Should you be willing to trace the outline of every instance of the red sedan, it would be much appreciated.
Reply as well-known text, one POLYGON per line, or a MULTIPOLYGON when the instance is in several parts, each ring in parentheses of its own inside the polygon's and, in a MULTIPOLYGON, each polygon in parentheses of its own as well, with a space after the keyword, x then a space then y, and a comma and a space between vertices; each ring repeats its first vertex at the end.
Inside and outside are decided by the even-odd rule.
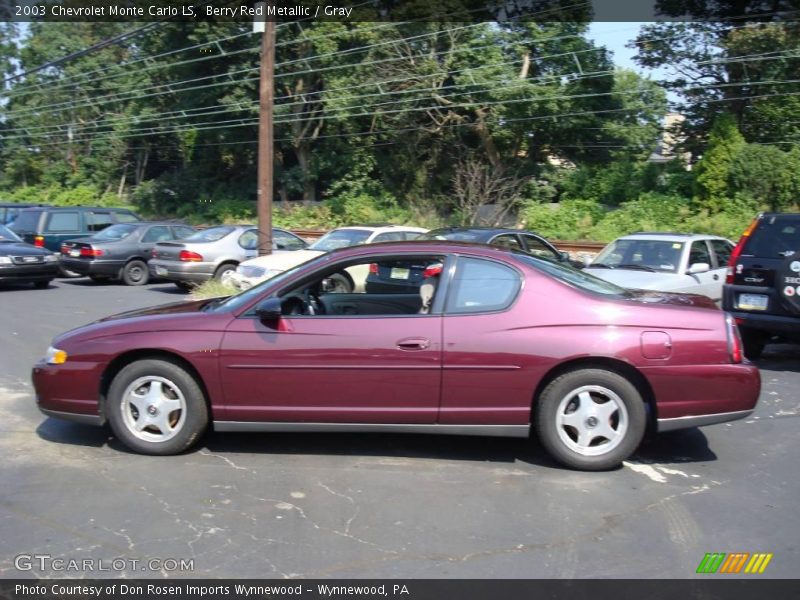
POLYGON ((379 431, 527 437, 533 428, 545 448, 557 461, 574 468, 597 470, 614 467, 635 451, 648 427, 663 431, 746 418, 754 409, 761 388, 758 369, 745 361, 735 322, 704 296, 628 291, 559 263, 500 248, 432 241, 395 243, 353 247, 321 256, 231 298, 186 302, 113 316, 59 336, 32 372, 39 408, 47 415, 101 425, 108 421, 117 437, 136 452, 170 455, 187 450, 210 426, 219 431, 379 431), (415 293, 336 293, 330 276, 357 266, 381 270, 400 282, 421 269, 425 274, 415 293))

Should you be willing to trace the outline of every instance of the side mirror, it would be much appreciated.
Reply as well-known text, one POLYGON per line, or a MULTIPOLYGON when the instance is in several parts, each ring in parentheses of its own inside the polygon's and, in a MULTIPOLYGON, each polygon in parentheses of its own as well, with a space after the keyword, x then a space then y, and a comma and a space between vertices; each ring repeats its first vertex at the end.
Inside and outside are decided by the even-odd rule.
POLYGON ((686 273, 690 275, 704 273, 710 271, 710 265, 707 263, 693 263, 686 272, 686 273))
POLYGON ((268 298, 257 305, 255 311, 258 317, 263 321, 272 321, 279 320, 282 315, 282 303, 280 298, 268 298))

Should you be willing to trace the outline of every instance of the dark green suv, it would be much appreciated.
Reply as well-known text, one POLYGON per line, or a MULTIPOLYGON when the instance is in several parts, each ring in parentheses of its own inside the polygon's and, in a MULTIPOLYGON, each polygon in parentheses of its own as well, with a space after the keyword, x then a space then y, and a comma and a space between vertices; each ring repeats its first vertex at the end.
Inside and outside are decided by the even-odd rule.
POLYGON ((800 343, 800 214, 776 213, 761 213, 746 230, 730 257, 727 278, 723 291, 723 309, 733 315, 739 325, 748 359, 757 359, 768 342, 781 340, 800 343))

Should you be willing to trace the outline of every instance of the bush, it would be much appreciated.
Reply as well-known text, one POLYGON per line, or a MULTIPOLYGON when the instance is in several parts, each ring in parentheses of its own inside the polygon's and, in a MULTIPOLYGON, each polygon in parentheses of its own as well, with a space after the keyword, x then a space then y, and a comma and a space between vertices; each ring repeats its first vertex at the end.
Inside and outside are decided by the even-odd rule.
POLYGON ((103 193, 95 187, 88 185, 80 185, 70 188, 54 184, 49 186, 28 186, 19 188, 6 195, 13 201, 50 204, 57 206, 122 206, 126 204, 114 194, 103 193))
POLYGON ((523 204, 519 214, 522 225, 526 228, 549 238, 565 240, 576 240, 589 239, 596 223, 602 219, 605 213, 604 209, 598 202, 590 200, 566 200, 558 204, 544 204, 533 201, 529 201, 523 204))
POLYGON ((238 290, 232 287, 214 279, 211 279, 196 287, 190 292, 189 299, 194 300, 229 296, 238 293, 238 290))
POLYGON ((590 232, 590 238, 599 241, 610 241, 620 236, 625 235, 638 231, 680 231, 683 219, 689 214, 689 199, 681 197, 649 193, 641 196, 637 199, 623 204, 616 210, 607 214, 590 232))

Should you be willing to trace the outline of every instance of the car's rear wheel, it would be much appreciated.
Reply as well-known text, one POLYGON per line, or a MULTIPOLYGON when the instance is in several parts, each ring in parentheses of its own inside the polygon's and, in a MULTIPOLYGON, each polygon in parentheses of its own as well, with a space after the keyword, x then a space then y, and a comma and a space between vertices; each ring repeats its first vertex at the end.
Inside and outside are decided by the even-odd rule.
POLYGON ((143 285, 147 283, 149 279, 149 274, 147 264, 141 260, 136 259, 130 261, 123 267, 121 279, 126 285, 133 286, 143 285))
POLYGON ((751 360, 756 360, 760 358, 768 340, 768 336, 760 332, 741 328, 740 331, 744 348, 744 353, 747 358, 751 360))
POLYGON ((38 281, 34 282, 34 287, 37 289, 45 289, 49 287, 51 283, 51 280, 44 280, 42 281, 38 281))
POLYGON ((195 378, 181 366, 170 361, 157 359, 146 359, 129 364, 116 375, 111 384, 106 403, 106 414, 116 436, 129 448, 139 453, 155 455, 170 455, 186 451, 202 434, 208 425, 208 411, 203 392, 195 378))
POLYGON ((229 283, 229 278, 232 273, 236 270, 236 265, 231 263, 227 263, 218 267, 214 274, 214 279, 223 283, 229 283))
POLYGON ((640 444, 646 428, 646 411, 643 398, 633 383, 618 373, 599 368, 588 368, 569 371, 550 382, 541 394, 535 407, 535 427, 539 440, 551 456, 559 462, 569 467, 591 471, 606 470, 616 467, 633 453, 640 444))

